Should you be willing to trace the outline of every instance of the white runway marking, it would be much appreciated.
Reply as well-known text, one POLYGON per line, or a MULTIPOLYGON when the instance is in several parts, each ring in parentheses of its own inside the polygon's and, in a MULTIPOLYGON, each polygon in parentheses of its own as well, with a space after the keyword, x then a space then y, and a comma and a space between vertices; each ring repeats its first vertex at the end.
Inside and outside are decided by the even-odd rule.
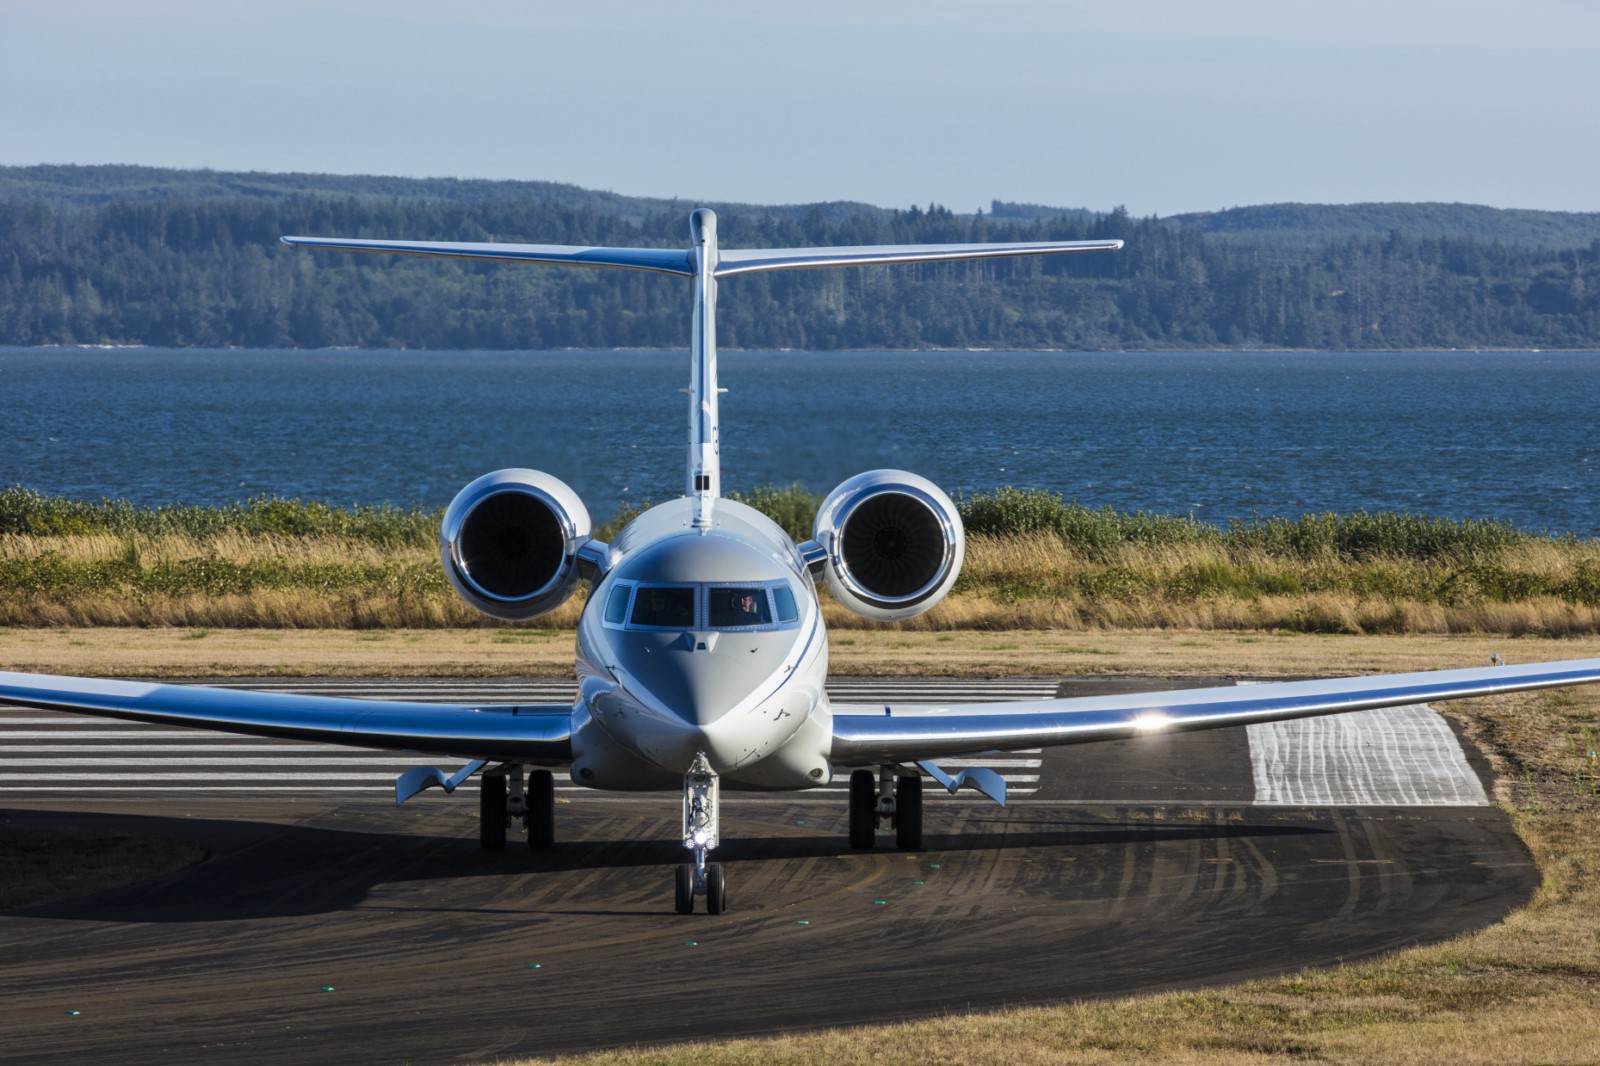
MULTIPOLYGON (((0 793, 42 793, 291 790, 333 792, 392 790, 393 777, 427 759, 324 744, 302 744, 0 706, 0 793)), ((1447 724, 1427 707, 1412 707, 1248 727, 1257 805, 1487 805, 1488 799, 1447 724)), ((459 703, 570 704, 574 683, 562 680, 356 679, 269 680, 240 686, 258 690, 459 703)), ((949 679, 838 679, 828 687, 831 698, 842 704, 966 702, 1049 698, 1056 692, 1056 679, 1011 679, 992 681, 949 679)), ((975 766, 992 767, 1007 780, 1009 795, 1020 800, 1038 791, 1043 760, 1038 749, 994 757, 941 760, 940 765, 952 770, 975 766)), ((816 792, 845 792, 849 780, 842 774, 816 792)), ((564 783, 562 791, 584 791, 564 783)))
MULTIPOLYGON (((334 745, 286 742, 11 707, 0 704, 0 794, 280 791, 323 792, 392 792, 394 777, 417 764, 454 765, 450 761, 334 745)), ((225 685, 249 690, 408 701, 474 704, 572 704, 576 685, 570 680, 488 679, 266 679, 225 685)), ((830 698, 839 703, 937 703, 1049 698, 1056 693, 1056 679, 969 680, 934 678, 930 679, 838 679, 829 685, 830 698)), ((1042 759, 1035 750, 991 759, 950 759, 940 763, 955 769, 976 766, 992 767, 1007 780, 1009 794, 1019 797, 1037 792, 1042 759)), ((849 781, 843 774, 828 785, 810 792, 845 792, 849 781)), ((559 791, 588 792, 558 773, 559 791)))
POLYGON ((1249 726, 1248 731, 1257 805, 1328 806, 1367 805, 1428 805, 1487 806, 1489 801, 1449 725, 1427 705, 1416 705, 1249 726))

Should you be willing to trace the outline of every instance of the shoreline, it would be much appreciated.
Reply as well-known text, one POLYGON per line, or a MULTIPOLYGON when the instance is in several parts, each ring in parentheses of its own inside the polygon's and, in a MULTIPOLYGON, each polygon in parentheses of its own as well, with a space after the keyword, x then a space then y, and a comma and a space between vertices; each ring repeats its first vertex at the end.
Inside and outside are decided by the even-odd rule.
MULTIPOLYGON (((1274 354, 1297 355, 1382 354, 1600 354, 1600 347, 1432 347, 1398 348, 1151 347, 1108 349, 969 347, 887 348, 747 348, 719 345, 718 353, 801 354, 962 354, 966 353, 1025 354, 1120 355, 1189 353, 1200 354, 1274 354)), ((356 352, 372 354, 399 352, 435 352, 443 354, 574 352, 601 354, 615 352, 685 355, 688 349, 648 347, 465 348, 371 348, 355 346, 337 346, 306 348, 265 348, 249 346, 174 346, 143 343, 94 343, 21 345, 0 343, 0 351, 137 351, 141 350, 195 352, 356 352)))

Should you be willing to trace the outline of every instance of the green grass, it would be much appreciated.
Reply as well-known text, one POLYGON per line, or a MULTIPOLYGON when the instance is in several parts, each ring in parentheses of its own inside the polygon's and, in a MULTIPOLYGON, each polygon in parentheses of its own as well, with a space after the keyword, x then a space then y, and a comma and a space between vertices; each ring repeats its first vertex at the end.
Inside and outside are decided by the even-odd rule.
MULTIPOLYGON (((1499 579, 1490 562, 1497 551, 1533 540, 1573 541, 1571 536, 1551 537, 1520 530, 1504 523, 1391 513, 1316 514, 1293 519, 1257 518, 1222 528, 1185 516, 1090 508, 1045 490, 1004 487, 958 499, 957 507, 968 533, 998 537, 1047 532, 1091 556, 1124 545, 1162 546, 1211 545, 1237 553, 1253 551, 1285 559, 1472 559, 1485 561, 1483 580, 1491 584, 1499 579)), ((122 562, 136 568, 142 559, 138 536, 181 535, 204 539, 226 533, 295 538, 340 537, 386 547, 433 545, 443 511, 407 510, 384 504, 342 508, 319 502, 263 497, 218 507, 179 505, 138 507, 125 500, 77 501, 15 487, 0 489, 0 535, 63 536, 105 533, 127 538, 122 562)), ((809 537, 822 496, 796 484, 731 492, 728 496, 768 515, 798 541, 809 537)), ((611 533, 651 505, 649 501, 624 504, 598 530, 611 533)), ((1196 583, 1237 581, 1237 575, 1196 573, 1196 583)), ((1600 571, 1587 576, 1600 587, 1600 571)))
MULTIPOLYGON (((1500 522, 1472 520, 1460 521, 1431 516, 1392 513, 1314 514, 1295 519, 1258 517, 1221 528, 1188 516, 1116 511, 1109 507, 1092 509, 1045 490, 1006 487, 960 499, 958 506, 968 533, 998 537, 1049 532, 1090 557, 1102 557, 1119 546, 1212 546, 1235 553, 1256 552, 1276 557, 1304 560, 1331 558, 1354 561, 1378 558, 1423 561, 1442 559, 1489 559, 1501 549, 1539 539, 1571 541, 1576 538, 1539 536, 1500 522)), ((1196 582, 1238 580, 1233 574, 1195 574, 1196 582)))
POLYGON ((80 501, 46 495, 20 487, 0 488, 0 535, 65 536, 106 533, 130 538, 124 561, 137 566, 140 551, 134 536, 181 535, 199 538, 213 537, 226 532, 287 537, 336 536, 387 547, 430 545, 436 537, 442 511, 409 511, 386 504, 339 508, 323 503, 265 497, 219 507, 176 505, 140 508, 124 500, 80 501))

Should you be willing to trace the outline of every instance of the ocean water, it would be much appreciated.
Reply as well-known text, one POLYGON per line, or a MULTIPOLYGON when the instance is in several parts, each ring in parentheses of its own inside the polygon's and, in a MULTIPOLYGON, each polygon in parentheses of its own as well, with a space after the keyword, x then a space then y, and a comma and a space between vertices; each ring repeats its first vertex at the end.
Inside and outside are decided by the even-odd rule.
MULTIPOLYGON (((1600 535, 1600 353, 890 353, 726 352, 721 354, 723 478, 726 489, 797 482, 821 492, 860 470, 889 466, 915 470, 956 493, 1012 485, 1045 488, 1092 506, 1193 514, 1204 521, 1362 509, 1501 519, 1538 530, 1600 535)), ((138 503, 221 503, 266 494, 332 502, 440 506, 476 475, 508 465, 541 468, 569 482, 599 519, 622 503, 681 493, 687 449, 686 352, 493 352, 0 349, 0 481, 76 498, 122 497, 138 503)))

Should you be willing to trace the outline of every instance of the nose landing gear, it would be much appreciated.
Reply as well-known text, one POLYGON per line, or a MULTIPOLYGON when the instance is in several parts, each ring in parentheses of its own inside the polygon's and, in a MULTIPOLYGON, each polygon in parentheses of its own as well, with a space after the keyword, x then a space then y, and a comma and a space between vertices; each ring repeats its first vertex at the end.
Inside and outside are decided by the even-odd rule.
POLYGON ((683 843, 692 852, 693 862, 679 865, 676 875, 676 911, 681 914, 693 914, 695 896, 705 895, 708 914, 717 915, 726 911, 725 875, 721 863, 707 863, 707 855, 719 843, 719 779, 701 751, 684 777, 683 808, 683 843))

